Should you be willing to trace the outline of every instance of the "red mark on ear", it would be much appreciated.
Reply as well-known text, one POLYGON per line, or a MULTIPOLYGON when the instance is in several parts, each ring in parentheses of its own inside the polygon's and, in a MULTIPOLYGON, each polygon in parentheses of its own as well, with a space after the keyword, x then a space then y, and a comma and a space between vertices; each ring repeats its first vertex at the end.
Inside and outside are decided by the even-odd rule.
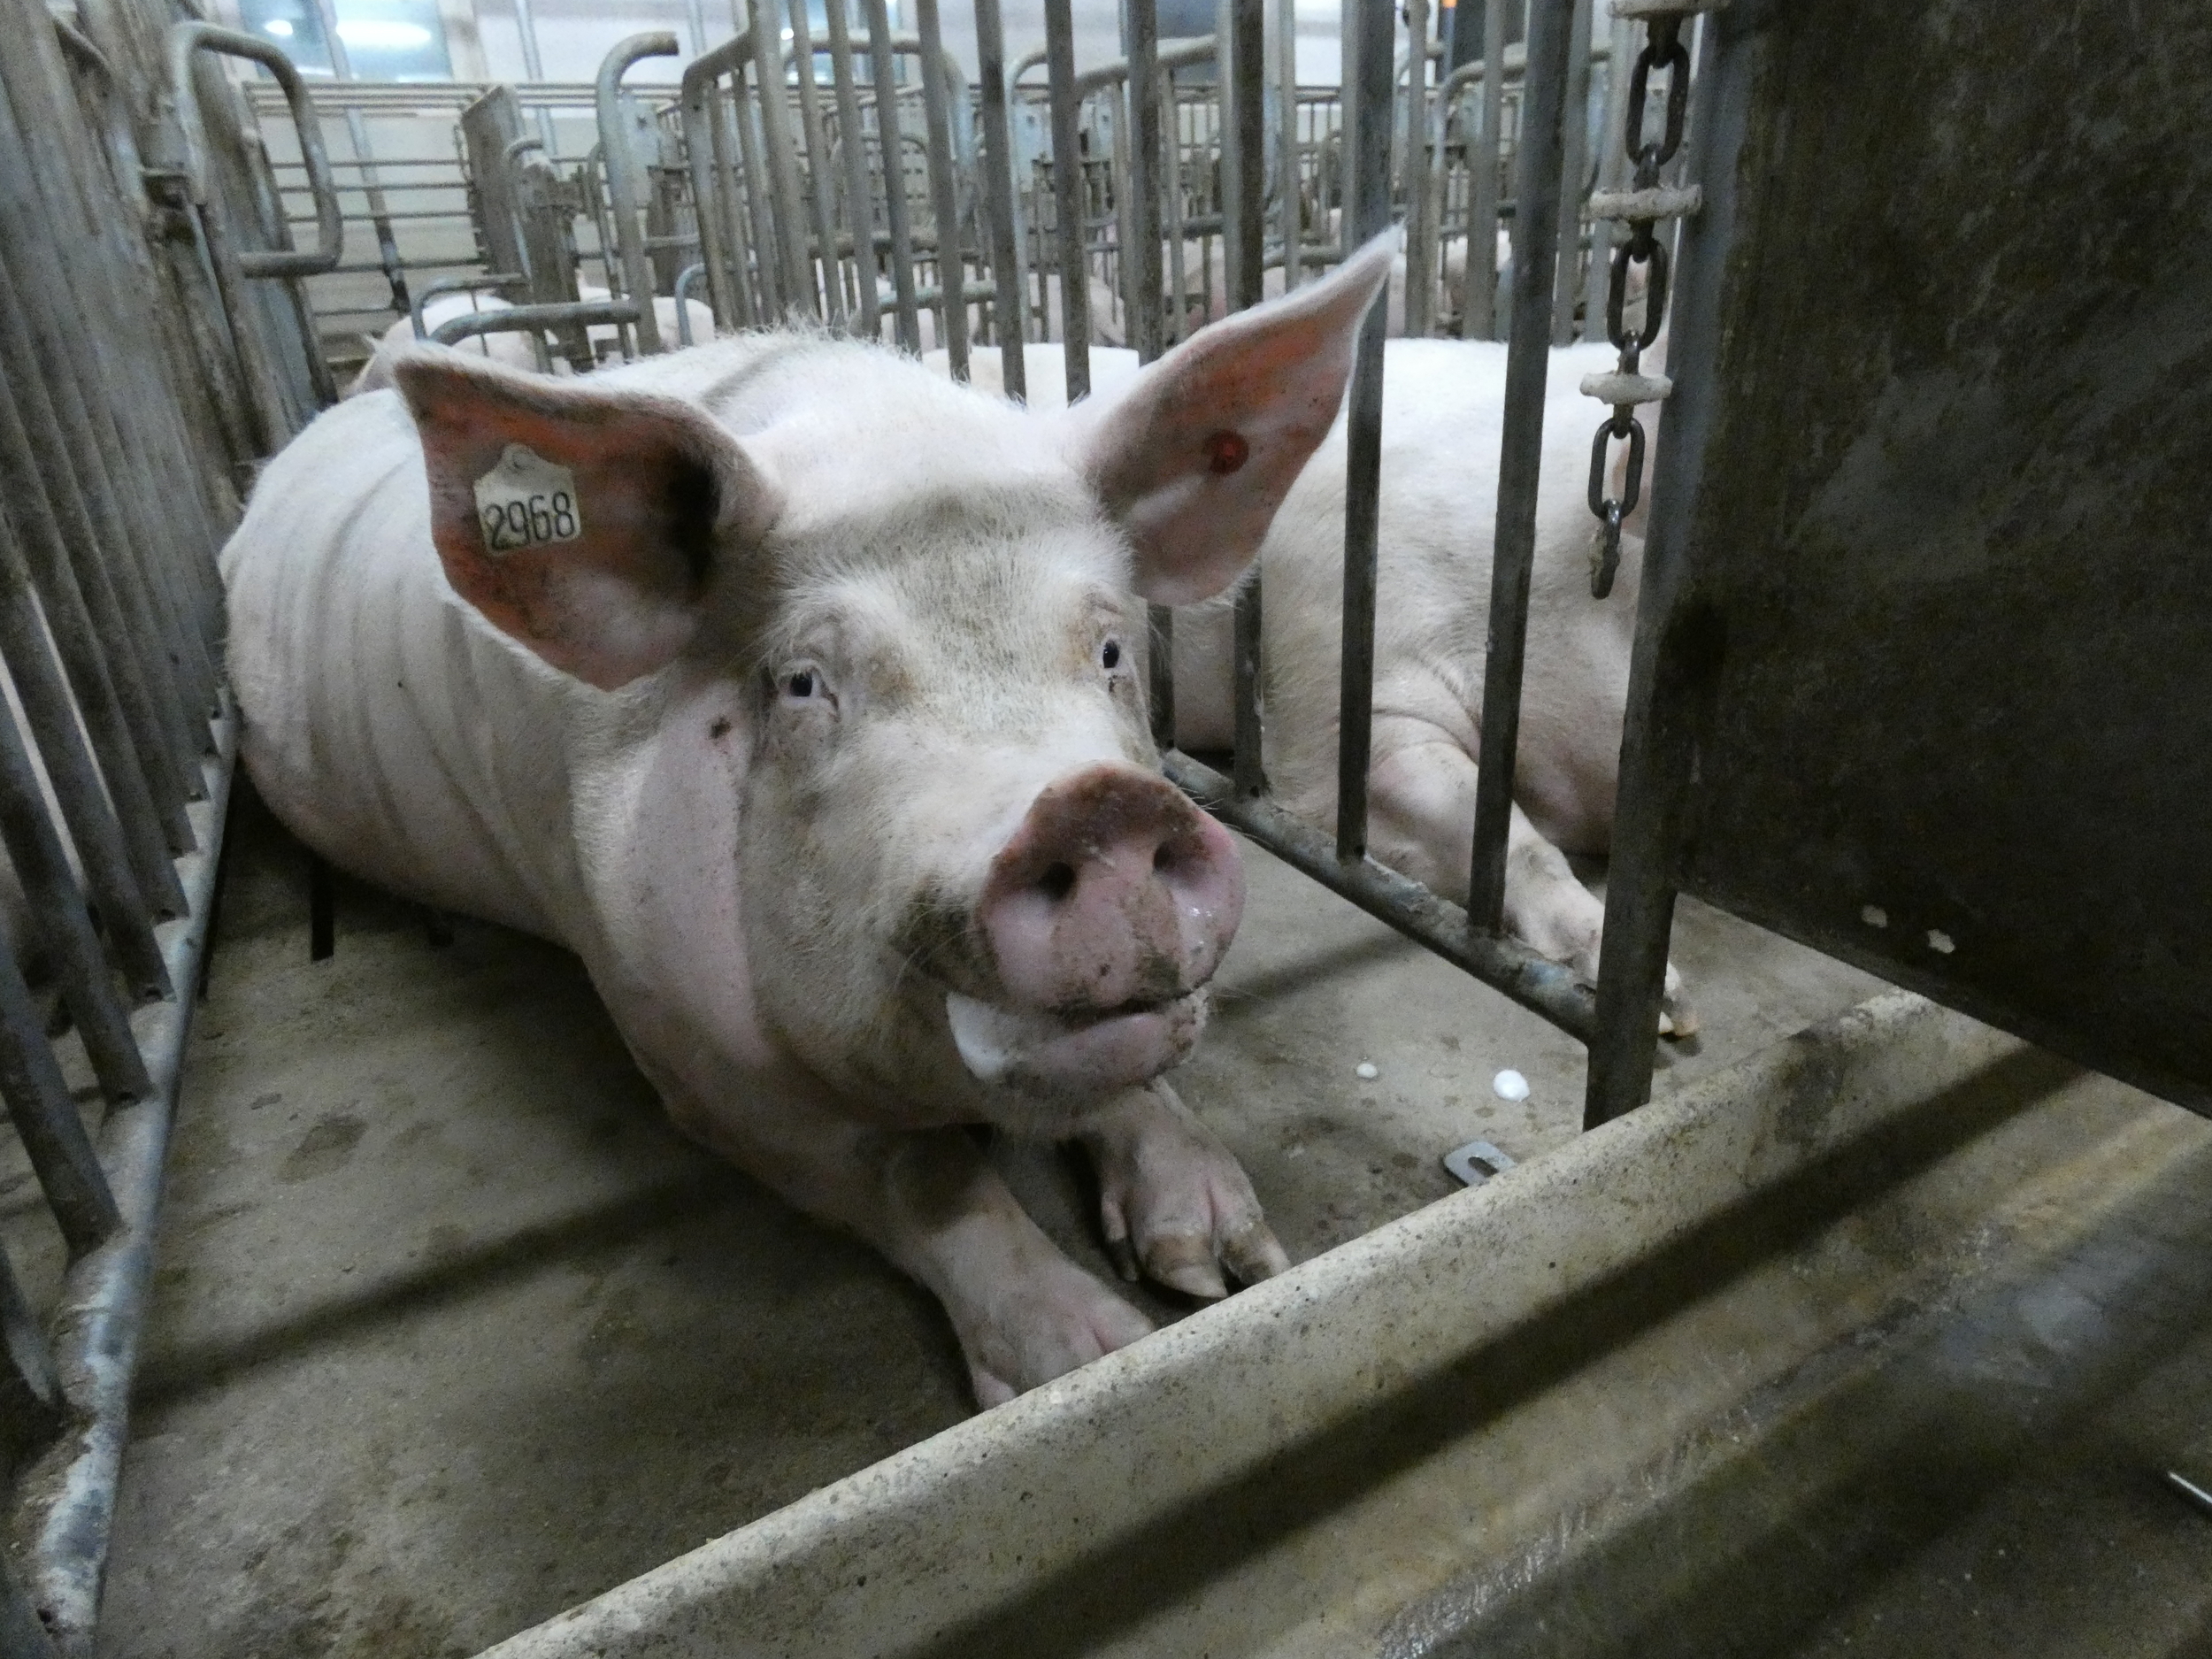
POLYGON ((1207 456, 1210 471, 1216 474, 1225 475, 1235 472, 1246 464, 1249 455, 1249 444, 1242 435, 1235 432, 1224 430, 1213 434, 1205 440, 1203 448, 1207 456))

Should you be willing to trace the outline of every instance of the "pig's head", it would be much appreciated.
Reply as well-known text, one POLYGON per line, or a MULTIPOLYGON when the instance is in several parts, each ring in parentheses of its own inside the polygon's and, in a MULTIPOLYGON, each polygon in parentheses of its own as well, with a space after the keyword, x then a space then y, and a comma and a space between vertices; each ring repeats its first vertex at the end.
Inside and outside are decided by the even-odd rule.
POLYGON ((442 356, 415 356, 397 373, 426 445, 435 537, 449 580, 488 620, 566 673, 623 695, 638 710, 736 709, 695 752, 733 790, 744 963, 761 1015, 811 1069, 856 1099, 1041 1129, 1101 1095, 1144 1082, 1185 1057, 1205 1022, 1207 987, 1240 921, 1243 882, 1232 838, 1160 777, 1143 707, 1144 600, 1186 604, 1224 591, 1248 567, 1285 494, 1333 421, 1348 377, 1357 324, 1388 271, 1390 249, 1372 245, 1325 281, 1202 331, 1103 406, 1033 413, 950 384, 879 348, 794 335, 724 346, 725 375, 666 359, 595 385, 533 379, 442 356))

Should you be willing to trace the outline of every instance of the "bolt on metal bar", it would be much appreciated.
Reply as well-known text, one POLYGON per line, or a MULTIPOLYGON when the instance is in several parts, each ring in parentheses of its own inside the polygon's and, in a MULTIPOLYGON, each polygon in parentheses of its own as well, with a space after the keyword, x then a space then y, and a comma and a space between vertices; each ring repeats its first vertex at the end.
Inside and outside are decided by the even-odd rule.
POLYGON ((937 244, 940 342, 947 350, 951 378, 961 382, 970 378, 965 272, 949 91, 944 73, 944 57, 937 0, 915 0, 922 50, 922 73, 927 134, 927 170, 937 244))
POLYGON ((826 316, 832 326, 843 329, 847 321, 844 276, 836 233, 835 186, 815 80, 814 50, 807 12, 809 0, 787 0, 802 134, 806 146, 807 173, 816 250, 826 305, 826 316))
POLYGON ((1090 384, 1088 349, 1091 323, 1084 224, 1084 197, 1073 60, 1071 0, 1045 0, 1048 80, 1058 273, 1062 296, 1063 339, 1067 402, 1072 403, 1089 395, 1090 384))
POLYGON ((672 32, 657 31, 634 35, 618 43, 600 64, 595 85, 595 103, 611 211, 618 240, 624 284, 639 307, 635 327, 639 349, 643 355, 656 355, 664 349, 651 300, 655 291, 637 217, 639 207, 634 184, 639 169, 622 112, 620 81, 630 66, 648 58, 679 56, 680 48, 672 32))
POLYGON ((73 1259, 96 1248, 121 1226, 119 1213, 12 949, 0 939, 0 1094, 73 1259))
POLYGON ((1026 401, 1023 280, 1016 242, 1013 173, 1004 70, 1004 37, 999 0, 975 0, 986 199, 991 231, 990 254, 995 287, 994 323, 1000 350, 1002 390, 1007 396, 1026 401))
MULTIPOLYGON (((1381 407, 1387 296, 1379 295, 1363 321, 1346 414, 1348 461, 1340 694, 1337 856, 1348 864, 1365 856, 1371 749, 1380 465, 1381 407)), ((1348 238, 1356 246, 1381 233, 1390 222, 1389 178, 1394 78, 1392 63, 1394 9, 1386 4, 1369 4, 1359 8, 1360 33, 1353 42, 1348 184, 1352 188, 1345 215, 1348 238)))
POLYGON ((872 341, 880 340, 879 267, 875 248, 873 205, 845 0, 833 0, 826 8, 830 50, 855 264, 856 333, 872 341))
POLYGON ((1500 461, 1468 911, 1478 926, 1495 930, 1501 926, 1513 795, 1552 318, 1550 309, 1562 192, 1562 144, 1573 0, 1532 0, 1518 149, 1517 210, 1514 217, 1512 311, 1500 461))
POLYGON ((864 0, 869 21, 869 47, 879 158, 884 179, 899 345, 909 352, 918 353, 921 348, 911 229, 902 147, 902 128, 887 0, 864 0))

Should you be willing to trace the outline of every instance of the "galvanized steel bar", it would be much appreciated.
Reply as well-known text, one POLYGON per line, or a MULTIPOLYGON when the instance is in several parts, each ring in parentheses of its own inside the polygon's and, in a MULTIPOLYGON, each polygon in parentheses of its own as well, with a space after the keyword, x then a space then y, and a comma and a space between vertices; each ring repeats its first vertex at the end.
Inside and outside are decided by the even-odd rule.
POLYGON ((595 104, 611 216, 615 226, 627 296, 639 304, 635 327, 641 353, 656 356, 664 349, 651 299, 655 291, 638 213, 639 204, 634 185, 638 168, 621 109, 620 79, 633 65, 648 58, 678 56, 680 48, 672 32, 655 31, 631 35, 617 44, 601 63, 595 84, 595 104))
POLYGON ((1563 124, 1575 0, 1532 0, 1523 94, 1513 240, 1513 297, 1496 511, 1468 913, 1479 926, 1495 930, 1501 926, 1511 813, 1551 332, 1555 259, 1561 220, 1563 124))
MULTIPOLYGON (((11 1455, 50 1440, 61 1427, 63 1404, 47 1340, 18 1282, 4 1249, 0 1249, 0 1456, 11 1455)), ((52 1648, 27 1643, 17 1635, 25 1624, 42 1641, 46 1636, 14 1573, 12 1552, 0 1548, 0 1652, 13 1659, 19 1655, 52 1653, 52 1648)))
POLYGON ((119 1213, 13 950, 0 938, 0 1094, 73 1260, 97 1248, 122 1225, 119 1213))
POLYGON ((960 214, 949 90, 944 71, 944 55, 937 0, 914 0, 922 43, 921 62, 927 137, 927 169, 935 234, 940 344, 946 349, 951 378, 964 382, 970 376, 965 262, 960 214))
POLYGON ((1555 278, 1552 300, 1552 343, 1563 346, 1574 341, 1576 304, 1580 290, 1578 257, 1587 143, 1587 116, 1591 76, 1592 0, 1576 0, 1572 9, 1563 124, 1555 278))
POLYGON ((737 297, 740 262, 730 256, 737 228, 726 189, 727 159, 720 144, 715 106, 719 104, 719 76, 733 57, 749 55, 750 41, 741 38, 687 64, 680 81, 679 109, 687 170, 709 287, 710 303, 721 326, 741 326, 746 320, 737 297))
MULTIPOLYGON (((1363 322, 1346 414, 1348 461, 1340 694, 1337 857, 1349 864, 1365 854, 1369 776, 1371 759, 1378 532, 1379 511, 1381 406, 1387 296, 1379 295, 1363 322)), ((1392 60, 1393 7, 1371 4, 1361 8, 1363 32, 1357 40, 1348 111, 1350 197, 1345 215, 1348 237, 1356 245, 1380 233, 1390 222, 1389 177, 1394 76, 1392 60)))
POLYGON ((1471 196, 1468 253, 1463 271, 1462 337, 1487 340, 1496 338, 1496 237, 1499 209, 1498 178, 1502 136, 1506 7, 1517 0, 1487 0, 1484 22, 1482 109, 1479 139, 1470 160, 1471 196))
POLYGON ((1576 980, 1571 971, 1513 940, 1472 926, 1465 911, 1413 880, 1365 856, 1344 859, 1329 836, 1268 800, 1245 798, 1221 774, 1180 753, 1170 753, 1162 763, 1169 779, 1223 821, 1249 835, 1273 854, 1423 946, 1574 1036, 1587 1041, 1595 1020, 1594 994, 1576 980))
POLYGON ((1279 204, 1286 293, 1297 287, 1302 269, 1302 173, 1298 132, 1295 0, 1279 0, 1277 17, 1277 58, 1276 87, 1279 127, 1279 204))
POLYGON ((880 339, 879 267, 875 244, 873 201, 853 62, 853 50, 844 0, 832 0, 826 9, 840 133, 856 278, 856 333, 872 341, 880 339))
POLYGON ((452 346, 465 339, 495 333, 529 332, 571 324, 616 326, 641 323, 651 307, 629 298, 602 301, 566 302, 546 305, 516 306, 495 311, 468 313, 449 319, 433 331, 430 339, 439 345, 452 346))
POLYGON ((1088 395, 1090 388, 1088 349, 1091 326, 1084 218, 1084 203, 1072 44, 1071 0, 1045 0, 1049 117, 1058 273, 1061 289, 1066 398, 1071 403, 1088 395))
POLYGON ((918 354, 920 348, 919 321, 909 206, 902 149, 902 132, 893 45, 887 0, 864 0, 869 21, 869 47, 879 156, 884 178, 888 236, 895 304, 897 341, 902 349, 918 354))
POLYGON ((815 79, 814 52, 807 12, 808 0, 788 0, 798 103, 806 151, 806 167, 816 252, 826 307, 826 316, 833 326, 843 328, 847 316, 842 262, 840 257, 836 228, 835 189, 815 79))
POLYGON ((1427 38, 1431 14, 1428 0, 1405 0, 1409 44, 1407 99, 1402 185, 1407 206, 1403 332, 1407 337, 1423 338, 1430 334, 1436 284, 1437 222, 1427 183, 1430 171, 1427 150, 1430 140, 1427 38))
POLYGON ((169 35, 170 82, 184 146, 184 160, 195 204, 204 207, 209 202, 207 142, 192 60, 196 53, 206 52, 249 59, 265 66, 280 85, 293 115, 317 216, 318 246, 310 251, 251 250, 237 254, 238 269, 247 277, 299 276, 333 270, 342 257, 343 219, 319 124, 304 83, 283 50, 267 40, 205 23, 190 21, 175 24, 169 35))
MULTIPOLYGON (((157 1005, 142 1018, 141 1037, 153 1091, 139 1103, 111 1111, 97 1141, 101 1157, 124 1223, 123 1231, 72 1265, 64 1280, 54 1365, 72 1409, 60 1436, 16 1476, 19 1536, 29 1537, 26 1588, 62 1648, 72 1653, 90 1652, 123 1449, 127 1440, 130 1387, 143 1333, 161 1178, 196 1000, 181 994, 157 1005)), ((164 943, 170 979, 177 987, 193 987, 205 944, 235 749, 235 715, 227 709, 216 725, 217 751, 204 762, 204 850, 188 859, 182 876, 190 904, 189 919, 164 943)))
POLYGON ((999 343, 1002 388, 1007 396, 1026 400, 1025 303, 1015 231, 1013 172, 1004 69, 1004 38, 999 0, 975 0, 986 199, 991 234, 990 256, 994 280, 994 333, 999 343))
POLYGON ((804 250, 804 215, 790 134, 777 39, 775 0, 749 0, 754 59, 755 108, 762 136, 771 187, 768 200, 772 213, 781 299, 787 314, 801 310, 818 318, 821 313, 820 300, 808 271, 804 250))
MULTIPOLYGON (((1220 60, 1229 77, 1231 119, 1224 134, 1225 152, 1236 155, 1235 192, 1223 203, 1224 219, 1239 227, 1229 246, 1228 303, 1240 311, 1259 303, 1263 295, 1265 64, 1264 36, 1265 0, 1225 0, 1230 27, 1220 60)), ((1254 798, 1265 789, 1261 701, 1263 606, 1261 572, 1256 565, 1235 595, 1233 617, 1233 785, 1239 797, 1254 798)))
POLYGON ((1131 135, 1128 177, 1130 245, 1121 250, 1126 272, 1125 291, 1130 309, 1130 341, 1141 364, 1155 360, 1163 351, 1161 231, 1158 210, 1164 179, 1160 119, 1156 0, 1125 0, 1129 52, 1125 105, 1131 135))

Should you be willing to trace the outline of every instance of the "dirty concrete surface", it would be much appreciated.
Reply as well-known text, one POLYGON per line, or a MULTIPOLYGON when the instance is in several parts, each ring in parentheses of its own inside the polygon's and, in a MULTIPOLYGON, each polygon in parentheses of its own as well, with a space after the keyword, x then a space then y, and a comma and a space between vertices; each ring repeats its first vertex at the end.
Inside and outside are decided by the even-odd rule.
MULTIPOLYGON (((303 855, 242 789, 213 965, 188 1064, 106 1599, 108 1659, 271 1659, 466 1655, 964 1417, 972 1409, 955 1343, 931 1299, 860 1245, 815 1225, 671 1131, 573 959, 553 947, 463 918, 437 949, 412 908, 341 879, 335 959, 309 964, 303 855)), ((1440 1155, 1478 1137, 1525 1160, 1578 1133, 1583 1066, 1578 1045, 1248 845, 1248 918, 1221 976, 1217 1022, 1176 1085, 1240 1156, 1292 1256, 1303 1259, 1458 1189, 1440 1155), (1525 1102, 1498 1098, 1492 1079, 1509 1066, 1532 1086, 1525 1102)), ((1675 953, 1705 1022, 1701 1038, 1663 1055, 1660 1093, 1857 1002, 1876 987, 1868 977, 1686 900, 1675 953)), ((1002 1144, 995 1151, 1031 1211, 1080 1262, 1109 1273, 1088 1211, 1088 1177, 1062 1151, 1002 1144)), ((1157 1319, 1186 1317, 1189 1303, 1137 1293, 1157 1319)))

